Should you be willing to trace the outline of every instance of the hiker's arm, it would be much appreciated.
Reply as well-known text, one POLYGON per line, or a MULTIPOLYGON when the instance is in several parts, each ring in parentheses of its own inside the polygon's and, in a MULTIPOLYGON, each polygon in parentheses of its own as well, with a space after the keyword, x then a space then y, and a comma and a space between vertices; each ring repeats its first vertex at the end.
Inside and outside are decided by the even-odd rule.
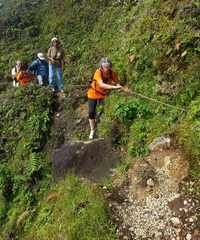
POLYGON ((47 53, 47 57, 49 61, 50 60, 52 62, 56 61, 52 58, 51 57, 51 49, 50 47, 47 53))
POLYGON ((98 83, 100 87, 107 90, 120 89, 121 89, 122 86, 118 84, 116 85, 112 85, 106 84, 102 81, 104 80, 99 80, 98 83))
POLYGON ((37 63, 35 62, 34 62, 28 67, 28 71, 33 72, 35 72, 37 67, 37 63))
POLYGON ((62 68, 64 69, 65 65, 65 62, 64 57, 61 61, 62 68))

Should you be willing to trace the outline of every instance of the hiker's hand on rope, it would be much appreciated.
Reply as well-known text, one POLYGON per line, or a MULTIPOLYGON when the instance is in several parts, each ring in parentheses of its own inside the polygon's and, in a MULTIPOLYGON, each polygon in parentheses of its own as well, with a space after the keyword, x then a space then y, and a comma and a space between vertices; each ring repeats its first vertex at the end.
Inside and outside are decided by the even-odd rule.
POLYGON ((122 89, 122 86, 119 84, 115 85, 117 86, 113 86, 113 89, 122 89))
POLYGON ((132 92, 127 86, 123 86, 121 89, 126 93, 132 93, 132 92))

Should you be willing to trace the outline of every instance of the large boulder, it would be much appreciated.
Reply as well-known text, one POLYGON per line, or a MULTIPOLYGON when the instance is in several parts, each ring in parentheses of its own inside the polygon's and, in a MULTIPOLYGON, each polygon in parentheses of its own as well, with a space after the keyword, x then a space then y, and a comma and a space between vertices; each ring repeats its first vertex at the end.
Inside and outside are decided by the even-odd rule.
POLYGON ((63 144, 60 148, 56 149, 53 154, 53 175, 56 180, 64 177, 68 172, 72 171, 77 175, 88 178, 93 180, 97 180, 109 175, 110 171, 118 162, 118 158, 117 153, 113 152, 111 144, 109 140, 99 139, 95 140, 86 142, 82 141, 78 141, 68 142, 67 144, 63 144))

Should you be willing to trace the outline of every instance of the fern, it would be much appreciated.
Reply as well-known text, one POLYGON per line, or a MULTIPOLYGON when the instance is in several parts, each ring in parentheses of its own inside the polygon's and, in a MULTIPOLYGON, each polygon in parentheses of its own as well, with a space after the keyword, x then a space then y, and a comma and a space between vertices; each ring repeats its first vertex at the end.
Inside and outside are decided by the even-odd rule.
POLYGON ((26 171, 28 176, 30 176, 34 173, 39 171, 42 167, 41 162, 41 155, 37 153, 32 153, 30 156, 30 158, 27 165, 26 171))

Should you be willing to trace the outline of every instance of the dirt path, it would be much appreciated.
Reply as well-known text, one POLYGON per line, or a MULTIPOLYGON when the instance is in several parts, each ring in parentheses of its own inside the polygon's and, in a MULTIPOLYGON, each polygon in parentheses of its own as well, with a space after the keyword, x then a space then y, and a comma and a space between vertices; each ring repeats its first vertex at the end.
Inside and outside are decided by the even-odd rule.
POLYGON ((200 240, 200 229, 198 225, 199 219, 199 200, 188 197, 181 191, 179 186, 188 175, 188 163, 182 155, 180 149, 172 146, 166 149, 162 147, 152 152, 147 158, 137 161, 130 169, 127 176, 127 183, 110 195, 107 195, 110 202, 110 207, 113 213, 113 220, 118 226, 118 236, 120 240, 124 239, 131 240, 187 240, 200 240))

